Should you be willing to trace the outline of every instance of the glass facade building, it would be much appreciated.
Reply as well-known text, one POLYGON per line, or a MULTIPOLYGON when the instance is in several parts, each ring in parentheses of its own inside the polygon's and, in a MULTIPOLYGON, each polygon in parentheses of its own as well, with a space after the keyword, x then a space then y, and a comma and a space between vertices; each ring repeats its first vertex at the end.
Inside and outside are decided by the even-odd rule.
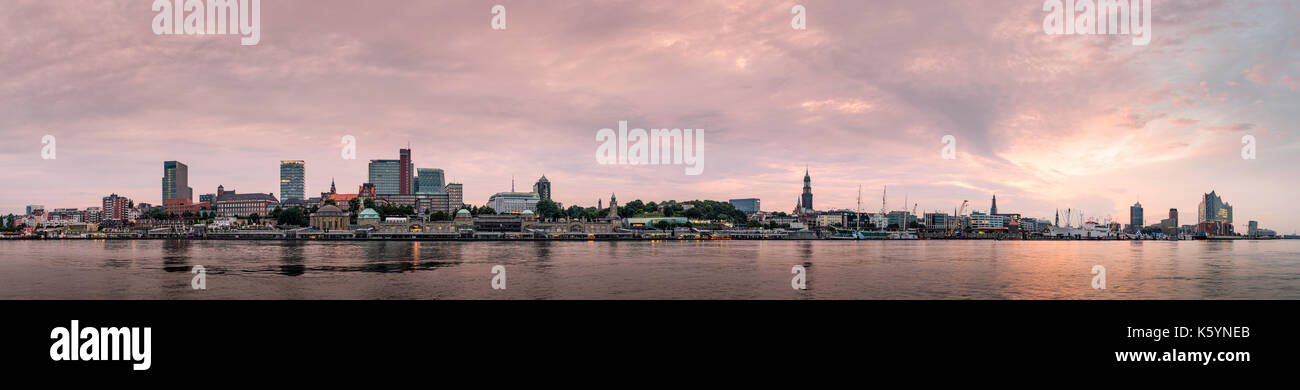
POLYGON ((421 168, 417 169, 418 175, 416 179, 416 194, 433 194, 444 193, 443 189, 444 183, 444 172, 442 169, 421 168))
POLYGON ((282 160, 280 163, 280 198, 283 201, 296 200, 303 200, 305 192, 305 162, 301 160, 282 160))
POLYGON ((161 180, 162 188, 162 196, 163 200, 180 198, 192 200, 192 190, 188 185, 188 168, 185 164, 174 161, 166 161, 164 164, 164 172, 161 180))
POLYGON ((399 160, 371 160, 369 164, 368 173, 369 183, 373 184, 375 188, 375 194, 380 195, 402 195, 401 186, 404 181, 400 179, 403 171, 399 160))
POLYGON ((1198 222, 1219 222, 1229 224, 1233 224, 1232 206, 1224 201, 1213 191, 1204 195, 1202 200, 1198 206, 1198 222))
POLYGON ((761 210, 760 205, 760 200, 756 198, 745 198, 743 199, 732 199, 728 202, 738 210, 739 210, 747 214, 755 213, 761 210))

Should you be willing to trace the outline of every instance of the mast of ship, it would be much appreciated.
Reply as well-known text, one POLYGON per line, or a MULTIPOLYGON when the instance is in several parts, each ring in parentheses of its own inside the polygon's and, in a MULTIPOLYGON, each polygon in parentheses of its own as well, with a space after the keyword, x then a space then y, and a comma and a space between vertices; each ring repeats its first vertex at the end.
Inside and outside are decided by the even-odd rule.
POLYGON ((862 200, 861 195, 861 191, 862 187, 860 183, 857 198, 857 207, 855 211, 855 233, 860 230, 861 205, 862 200))
POLYGON ((905 192, 905 197, 904 208, 901 215, 900 222, 900 230, 903 232, 907 232, 907 225, 908 225, 907 221, 910 214, 905 206, 909 202, 907 194, 905 192))
POLYGON ((880 227, 882 232, 887 229, 887 218, 886 214, 887 210, 886 202, 887 196, 887 186, 884 186, 882 190, 882 206, 880 216, 881 214, 883 225, 885 225, 880 227))

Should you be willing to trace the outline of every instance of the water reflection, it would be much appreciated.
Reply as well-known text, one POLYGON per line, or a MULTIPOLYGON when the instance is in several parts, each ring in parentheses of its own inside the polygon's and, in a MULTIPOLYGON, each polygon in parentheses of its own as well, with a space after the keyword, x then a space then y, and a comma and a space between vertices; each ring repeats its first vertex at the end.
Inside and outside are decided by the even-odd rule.
POLYGON ((11 276, 0 287, 0 299, 37 299, 53 297, 100 298, 301 299, 444 298, 603 299, 1300 299, 1300 241, 1218 242, 1065 242, 924 241, 902 242, 835 241, 652 241, 500 242, 380 241, 320 242, 142 240, 134 241, 52 241, 0 242, 0 275, 11 276), (500 263, 511 271, 509 292, 494 293, 487 287, 488 269, 500 263), (199 294, 189 290, 190 268, 201 264, 207 268, 209 289, 199 294), (1091 266, 1106 265, 1108 289, 1091 289, 1091 266), (808 290, 790 290, 793 265, 803 265, 808 290))
POLYGON ((191 268, 187 265, 190 259, 190 251, 194 244, 194 241, 184 240, 166 240, 162 242, 163 254, 163 269, 167 272, 189 272, 191 268))
POLYGON ((304 255, 304 249, 305 243, 298 241, 284 243, 281 247, 281 264, 279 268, 279 274, 287 276, 299 276, 304 274, 306 270, 304 255))

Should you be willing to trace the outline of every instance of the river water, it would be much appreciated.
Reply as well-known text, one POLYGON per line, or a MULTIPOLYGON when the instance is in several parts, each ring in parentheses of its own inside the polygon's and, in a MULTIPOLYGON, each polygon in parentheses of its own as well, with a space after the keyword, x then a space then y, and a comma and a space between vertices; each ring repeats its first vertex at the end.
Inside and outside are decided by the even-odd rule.
POLYGON ((872 241, 634 241, 598 242, 422 242, 394 241, 358 242, 124 240, 0 240, 0 299, 1300 299, 1300 240, 1244 241, 872 241), (792 289, 793 267, 803 266, 806 290, 792 289), (493 289, 494 265, 505 267, 504 289, 493 289), (1105 289, 1093 289, 1095 265, 1105 267, 1105 289), (203 266, 206 290, 193 289, 195 266, 203 266))

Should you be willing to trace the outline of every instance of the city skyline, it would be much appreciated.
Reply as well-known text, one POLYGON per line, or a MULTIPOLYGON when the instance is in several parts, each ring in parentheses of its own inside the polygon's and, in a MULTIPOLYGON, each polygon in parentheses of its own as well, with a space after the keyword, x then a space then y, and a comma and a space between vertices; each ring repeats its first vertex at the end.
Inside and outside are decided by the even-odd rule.
POLYGON ((1300 228, 1300 213, 1290 200, 1300 156, 1295 124, 1299 67, 1295 5, 1155 4, 1155 35, 1149 46, 1135 47, 1118 38, 1044 35, 1040 4, 1017 2, 904 6, 896 4, 812 3, 807 31, 791 32, 788 3, 701 3, 690 12, 647 4, 576 3, 604 21, 593 25, 556 7, 511 4, 511 29, 497 33, 485 30, 487 13, 479 3, 392 4, 370 7, 331 7, 342 3, 275 2, 263 4, 264 36, 256 47, 242 47, 215 37, 158 37, 149 33, 147 3, 138 12, 117 2, 26 3, 0 23, 24 34, 0 36, 0 48, 33 55, 0 64, 13 81, 2 90, 0 162, 9 167, 0 177, 24 190, 0 193, 0 213, 22 213, 25 204, 85 208, 112 193, 158 206, 158 162, 179 160, 189 166, 189 187, 201 195, 221 184, 252 193, 279 193, 279 160, 306 160, 306 196, 326 191, 333 177, 346 192, 367 180, 367 161, 391 158, 410 141, 414 165, 445 169, 445 181, 465 184, 465 203, 479 205, 508 188, 511 175, 531 182, 544 174, 555 183, 555 201, 590 206, 613 192, 644 201, 759 198, 767 211, 790 211, 799 195, 805 166, 810 167, 817 209, 854 209, 859 184, 867 201, 888 184, 891 209, 905 209, 904 195, 925 211, 950 211, 966 199, 981 210, 992 193, 999 194, 1001 210, 1048 218, 1059 208, 1122 221, 1138 198, 1148 210, 1176 209, 1193 216, 1202 194, 1215 191, 1234 206, 1237 226, 1251 220, 1283 232, 1300 228), (700 176, 684 176, 679 166, 600 166, 594 161, 595 132, 623 120, 636 127, 706 128, 707 169, 700 176), (404 21, 441 20, 414 37, 368 24, 378 13, 404 21), (58 159, 40 159, 41 138, 48 133, 58 139, 58 159), (957 139, 957 159, 940 159, 940 138, 951 133, 957 139), (1242 135, 1258 139, 1258 159, 1240 159, 1242 135), (357 138, 356 160, 340 159, 341 136, 357 138), (928 20, 947 14, 952 26, 935 31, 928 20), (899 31, 888 43, 869 38, 899 31), (862 15, 890 15, 862 25, 862 15))

